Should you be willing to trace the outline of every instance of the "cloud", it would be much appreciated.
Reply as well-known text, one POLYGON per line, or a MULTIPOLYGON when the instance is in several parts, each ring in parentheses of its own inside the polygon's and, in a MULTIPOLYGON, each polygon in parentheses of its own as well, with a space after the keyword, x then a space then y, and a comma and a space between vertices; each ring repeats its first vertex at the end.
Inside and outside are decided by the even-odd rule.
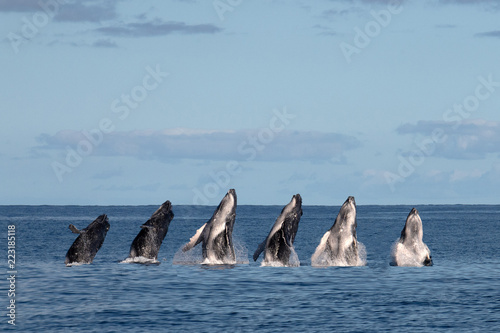
POLYGON ((38 0, 19 0, 15 1, 7 0, 0 0, 0 12, 30 12, 40 10, 42 9, 38 3, 38 0))
POLYGON ((100 22, 105 20, 109 20, 117 18, 116 5, 117 1, 85 1, 81 2, 76 2, 64 5, 61 5, 60 9, 54 19, 55 21, 66 22, 100 22))
POLYGON ((439 3, 446 4, 458 4, 467 5, 486 4, 494 4, 498 1, 496 0, 438 0, 439 3))
POLYGON ((190 34, 212 34, 221 32, 222 29, 212 24, 197 24, 191 25, 183 22, 171 21, 166 22, 158 18, 148 22, 138 22, 98 28, 95 31, 107 36, 124 37, 135 37, 158 36, 168 35, 173 33, 190 34))
POLYGON ((117 17, 116 7, 118 0, 103 1, 93 0, 72 1, 66 0, 67 1, 56 0, 52 1, 46 0, 18 0, 14 1, 8 0, 0 0, 0 12, 46 12, 54 16, 54 21, 67 22, 100 22, 104 20, 111 20, 117 17))
POLYGON ((433 132, 437 129, 442 130, 445 136, 442 143, 434 143, 435 150, 432 155, 452 159, 483 159, 489 154, 500 153, 500 122, 494 121, 487 121, 480 118, 475 120, 464 120, 457 126, 456 124, 442 121, 420 121, 415 124, 406 124, 402 125, 397 128, 397 133, 402 135, 411 134, 421 137, 414 140, 417 142, 425 142, 426 139, 432 138, 433 132))
POLYGON ((354 8, 352 9, 340 9, 342 10, 332 9, 325 10, 321 13, 321 17, 328 20, 333 20, 339 17, 347 16, 348 15, 354 12, 358 13, 362 10, 358 8, 354 8))
POLYGON ((357 4, 361 4, 374 5, 372 4, 381 5, 394 5, 403 4, 408 1, 406 0, 357 0, 330 0, 331 2, 335 2, 352 4, 359 3, 357 4))
POLYGON ((115 42, 110 40, 111 39, 100 39, 91 44, 93 47, 108 48, 117 48, 118 46, 115 42))
MULTIPOLYGON (((278 133, 274 132, 269 129, 255 130, 226 131, 221 130, 168 129, 159 131, 131 131, 113 132, 101 138, 95 133, 92 154, 103 156, 129 156, 141 159, 150 159, 169 162, 181 159, 216 160, 259 160, 276 161, 305 160, 328 161, 333 158, 342 159, 345 152, 356 149, 361 146, 360 140, 352 136, 334 133, 295 131, 284 130, 278 133)), ((65 130, 52 135, 44 134, 37 137, 40 145, 32 149, 38 153, 52 150, 59 151, 65 151, 69 147, 75 150, 81 142, 93 142, 89 138, 92 134, 79 131, 65 130)))
POLYGON ((500 38, 500 30, 494 30, 496 31, 491 31, 479 33, 475 34, 475 37, 489 37, 500 38))
MULTIPOLYGON (((500 5, 497 0, 427 0, 426 2, 430 4, 453 5, 477 5, 482 7, 487 10, 496 10, 500 9, 500 5)), ((375 4, 380 5, 387 5, 385 6, 403 4, 411 2, 407 0, 350 0, 329 0, 332 2, 352 4, 352 5, 356 4, 373 5, 375 4)))
POLYGON ((317 24, 312 27, 315 29, 320 30, 320 33, 319 31, 318 35, 323 36, 337 36, 337 32, 336 32, 332 29, 326 26, 317 24))
POLYGON ((471 5, 483 7, 481 8, 488 11, 496 11, 500 9, 500 5, 497 0, 438 0, 436 1, 440 4, 447 5, 471 5))

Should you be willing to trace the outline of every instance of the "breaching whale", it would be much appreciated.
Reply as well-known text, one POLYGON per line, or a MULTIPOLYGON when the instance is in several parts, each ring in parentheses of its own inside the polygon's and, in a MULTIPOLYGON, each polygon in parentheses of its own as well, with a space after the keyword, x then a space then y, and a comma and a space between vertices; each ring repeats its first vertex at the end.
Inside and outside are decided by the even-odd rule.
POLYGON ((236 193, 234 189, 230 189, 224 197, 215 211, 211 219, 200 228, 190 240, 182 249, 184 253, 202 242, 202 252, 205 264, 236 264, 235 252, 232 237, 232 233, 236 215, 237 199, 236 193))
POLYGON ((296 194, 292 198, 290 202, 282 209, 281 213, 275 222, 270 232, 264 241, 257 248, 253 256, 253 260, 256 261, 261 253, 264 251, 263 265, 268 265, 279 264, 285 266, 295 266, 299 265, 298 259, 294 262, 290 260, 291 254, 295 252, 293 248, 293 243, 297 232, 300 219, 303 213, 302 210, 302 200, 300 194, 296 194))
POLYGON ((132 258, 142 257, 148 259, 156 260, 162 243, 168 231, 169 225, 174 217, 172 210, 172 206, 170 201, 166 201, 154 212, 149 220, 141 226, 141 230, 140 231, 133 241, 130 248, 129 258, 134 259, 132 258))
POLYGON ((392 265, 401 266, 430 266, 433 264, 429 249, 423 241, 423 231, 422 222, 417 209, 413 208, 410 212, 406 220, 406 222, 399 239, 393 247, 392 256, 392 265))
POLYGON ((68 251, 65 258, 65 264, 68 266, 75 263, 84 264, 90 264, 101 247, 105 239, 108 229, 109 231, 110 225, 106 214, 101 215, 84 229, 78 230, 74 225, 70 224, 69 229, 74 233, 79 234, 68 251))
POLYGON ((355 266, 364 265, 364 246, 360 252, 360 243, 358 243, 356 233, 357 222, 356 219, 356 205, 354 196, 349 196, 342 206, 336 218, 332 227, 325 233, 311 258, 311 266, 355 266))

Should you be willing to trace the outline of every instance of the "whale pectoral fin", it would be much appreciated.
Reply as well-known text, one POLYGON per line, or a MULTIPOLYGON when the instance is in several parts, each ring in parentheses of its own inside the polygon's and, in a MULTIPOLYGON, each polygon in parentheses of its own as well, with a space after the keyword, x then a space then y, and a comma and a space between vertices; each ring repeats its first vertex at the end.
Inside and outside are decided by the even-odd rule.
POLYGON ((320 242, 312 256, 311 259, 312 262, 316 261, 316 260, 320 255, 324 253, 325 250, 327 245, 328 239, 331 233, 331 230, 328 230, 323 236, 320 242))
POLYGON ((79 234, 83 232, 81 231, 74 226, 75 225, 70 224, 69 227, 70 230, 74 233, 79 234))
POLYGON ((254 253, 253 258, 254 261, 256 261, 265 248, 267 239, 260 244, 254 253))
POLYGON ((197 230, 194 236, 190 238, 190 240, 182 249, 183 252, 185 252, 191 249, 202 241, 203 237, 202 236, 204 230, 208 222, 207 221, 202 227, 197 230))
POLYGON ((424 266, 432 266, 433 264, 432 257, 429 255, 424 261, 424 266))

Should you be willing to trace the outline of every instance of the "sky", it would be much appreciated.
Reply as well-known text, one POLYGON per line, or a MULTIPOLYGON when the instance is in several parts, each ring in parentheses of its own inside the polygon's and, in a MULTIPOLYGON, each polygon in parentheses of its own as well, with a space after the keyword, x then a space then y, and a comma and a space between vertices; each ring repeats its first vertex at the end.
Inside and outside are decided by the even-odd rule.
POLYGON ((216 205, 230 188, 236 188, 239 204, 285 205, 296 192, 301 194, 304 205, 341 205, 348 196, 355 196, 358 205, 429 204, 499 204, 500 172, 500 3, 492 0, 440 0, 402 1, 375 0, 261 1, 231 0, 140 1, 0 0, 1 121, 0 126, 0 205, 129 205, 160 204, 168 199, 175 204, 216 205))

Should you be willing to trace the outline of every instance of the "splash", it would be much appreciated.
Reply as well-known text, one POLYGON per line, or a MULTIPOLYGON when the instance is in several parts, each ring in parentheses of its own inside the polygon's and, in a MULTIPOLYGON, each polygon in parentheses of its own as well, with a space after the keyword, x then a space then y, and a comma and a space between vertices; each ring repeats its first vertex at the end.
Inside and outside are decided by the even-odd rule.
POLYGON ((408 247, 401 243, 399 239, 393 244, 391 253, 392 259, 391 265, 396 266, 407 266, 420 267, 424 266, 424 261, 429 251, 426 245, 422 243, 412 244, 414 246, 408 247))
POLYGON ((233 244, 235 252, 236 262, 236 264, 249 264, 248 253, 248 249, 245 243, 237 239, 233 239, 234 244, 233 244))
POLYGON ((137 257, 131 258, 127 258, 120 262, 121 263, 128 263, 147 264, 159 264, 160 262, 156 259, 152 259, 141 256, 139 256, 137 257))
POLYGON ((71 263, 67 263, 66 266, 66 267, 79 266, 90 264, 91 263, 79 262, 75 262, 71 263))
POLYGON ((185 252, 183 251, 184 245, 182 245, 175 254, 173 260, 173 264, 176 265, 194 265, 201 264, 203 260, 201 247, 195 247, 185 252))
POLYGON ((286 264, 280 261, 269 261, 264 258, 264 259, 261 263, 261 267, 299 267, 300 265, 300 261, 294 247, 290 247, 291 252, 289 258, 288 263, 286 264))
POLYGON ((351 254, 352 257, 345 253, 342 255, 332 256, 331 252, 326 248, 318 248, 315 252, 311 258, 311 266, 317 267, 340 266, 366 266, 366 249, 363 243, 357 241, 357 257, 355 254, 351 254))

